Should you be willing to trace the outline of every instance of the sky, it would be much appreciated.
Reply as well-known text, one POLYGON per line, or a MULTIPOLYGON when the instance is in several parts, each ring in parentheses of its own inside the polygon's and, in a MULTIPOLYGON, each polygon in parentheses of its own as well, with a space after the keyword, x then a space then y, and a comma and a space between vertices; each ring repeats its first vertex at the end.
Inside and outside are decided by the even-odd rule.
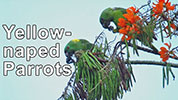
MULTIPOLYGON (((66 44, 72 39, 78 38, 81 39, 81 38, 89 40, 90 42, 94 42, 95 38, 100 32, 104 30, 108 39, 113 39, 115 35, 108 31, 103 29, 99 22, 99 17, 101 13, 105 8, 112 7, 120 7, 127 8, 131 6, 135 6, 139 7, 147 2, 147 0, 0 0, 0 38, 0 82, 0 100, 57 100, 60 96, 64 89, 70 77, 53 75, 49 77, 45 76, 42 74, 39 76, 26 76, 18 77, 15 73, 15 71, 10 72, 7 76, 3 76, 3 61, 14 61, 15 65, 22 64, 26 65, 31 64, 49 64, 53 65, 57 62, 60 62, 61 65, 65 65, 65 57, 63 51, 66 44), (65 28, 66 31, 71 31, 73 36, 63 36, 63 38, 59 40, 52 40, 50 37, 45 40, 35 39, 37 40, 28 40, 25 38, 22 40, 17 40, 13 33, 11 41, 6 39, 6 34, 2 26, 4 23, 8 26, 14 24, 16 25, 15 29, 20 28, 25 29, 27 24, 31 25, 36 24, 38 28, 65 28), (15 48, 17 46, 33 46, 37 47, 43 46, 50 47, 55 45, 56 43, 60 43, 60 57, 53 59, 49 57, 42 59, 38 57, 32 58, 30 62, 28 62, 22 58, 3 58, 3 46, 11 46, 15 48)), ((175 82, 170 77, 170 84, 164 88, 162 88, 162 66, 138 65, 134 65, 133 69, 136 79, 136 83, 133 84, 132 92, 126 92, 122 100, 177 100, 178 80, 177 81, 178 70, 173 68, 173 71, 176 76, 175 82)), ((141 52, 141 55, 138 57, 133 55, 132 59, 145 59, 160 61, 161 59, 157 56, 148 54, 141 52)), ((174 38, 172 45, 178 44, 176 38, 174 38)), ((159 48, 162 44, 158 43, 154 44, 159 48)), ((173 3, 177 3, 176 0, 169 0, 173 3)), ((178 61, 172 60, 174 63, 178 63, 178 61)))

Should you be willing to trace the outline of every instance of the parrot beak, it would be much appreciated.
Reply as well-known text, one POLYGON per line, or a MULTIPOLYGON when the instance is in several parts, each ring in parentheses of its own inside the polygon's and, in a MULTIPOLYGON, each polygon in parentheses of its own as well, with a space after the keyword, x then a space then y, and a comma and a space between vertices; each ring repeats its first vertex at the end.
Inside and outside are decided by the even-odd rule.
POLYGON ((71 53, 65 52, 65 56, 68 57, 66 59, 66 63, 69 64, 74 63, 74 60, 71 58, 73 54, 71 53))
POLYGON ((69 57, 69 53, 67 52, 65 52, 65 56, 68 57, 69 57))
POLYGON ((66 63, 69 64, 74 63, 74 61, 71 57, 67 57, 66 59, 66 63))

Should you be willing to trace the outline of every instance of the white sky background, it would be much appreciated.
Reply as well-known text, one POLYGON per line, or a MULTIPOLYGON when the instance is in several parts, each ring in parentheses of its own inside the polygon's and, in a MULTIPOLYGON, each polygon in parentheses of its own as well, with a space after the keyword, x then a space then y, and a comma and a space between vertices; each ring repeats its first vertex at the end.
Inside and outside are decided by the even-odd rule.
MULTIPOLYGON (((60 40, 51 40, 50 38, 44 41, 40 40, 29 40, 31 41, 25 39, 20 41, 15 39, 13 35, 11 41, 7 40, 6 41, 5 32, 0 25, 0 48, 1 46, 0 52, 1 52, 0 61, 1 65, 0 70, 0 100, 56 100, 60 96, 64 89, 67 84, 69 77, 58 77, 54 75, 51 77, 47 77, 43 75, 38 77, 34 76, 28 77, 18 77, 12 72, 6 77, 2 76, 2 62, 6 60, 11 60, 18 64, 22 63, 23 65, 30 64, 23 59, 16 59, 18 58, 10 59, 2 59, 2 50, 3 46, 10 45, 15 47, 20 45, 24 46, 33 45, 37 47, 44 45, 48 47, 54 46, 57 41, 61 44, 61 55, 59 59, 52 59, 49 57, 46 59, 39 59, 39 57, 34 58, 29 62, 32 64, 40 64, 38 63, 46 64, 48 63, 53 65, 59 60, 63 66, 65 63, 65 57, 63 53, 63 49, 66 43, 70 40, 76 38, 83 38, 88 40, 94 42, 95 38, 103 29, 99 22, 99 17, 101 13, 105 8, 110 7, 123 7, 125 8, 136 5, 135 6, 139 7, 147 2, 147 0, 87 0, 41 0, 6 0, 0 0, 0 24, 8 24, 6 25, 16 24, 16 27, 20 27, 25 28, 26 24, 36 24, 40 28, 42 27, 51 28, 49 27, 56 28, 56 27, 61 28, 63 27, 67 30, 72 31, 73 34, 72 37, 64 37, 60 40)), ((177 79, 174 81, 170 80, 170 84, 163 89, 162 86, 162 68, 159 66, 136 65, 138 66, 133 66, 135 75, 137 82, 133 84, 134 86, 131 92, 126 93, 123 98, 123 100, 178 100, 177 92, 178 88, 178 83, 177 79)), ((159 57, 149 54, 141 53, 140 56, 143 59, 147 59, 160 61, 161 59, 159 57)), ((105 30, 107 37, 112 40, 115 35, 105 30)), ((172 69, 177 78, 178 73, 178 69, 172 69)), ((177 38, 175 38, 172 44, 177 46, 177 38)), ((158 43, 156 45, 158 48, 163 45, 158 43)), ((176 0, 169 0, 173 3, 177 3, 176 0)), ((139 57, 134 56, 133 59, 137 59, 139 57)), ((178 62, 173 60, 176 64, 178 62)))

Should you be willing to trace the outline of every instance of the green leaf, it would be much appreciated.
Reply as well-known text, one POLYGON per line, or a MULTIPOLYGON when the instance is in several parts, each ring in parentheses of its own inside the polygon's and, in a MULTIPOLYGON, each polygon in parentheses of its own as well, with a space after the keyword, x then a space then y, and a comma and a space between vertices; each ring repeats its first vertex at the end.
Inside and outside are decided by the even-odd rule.
POLYGON ((130 56, 128 45, 127 41, 125 39, 125 42, 127 50, 127 58, 131 57, 130 56))
POLYGON ((104 50, 104 55, 108 49, 108 42, 106 37, 105 39, 105 43, 104 50))
POLYGON ((168 30, 170 38, 171 39, 172 38, 171 33, 171 27, 170 29, 171 25, 170 27, 171 22, 168 20, 168 30))
POLYGON ((167 80, 167 86, 169 83, 169 66, 167 64, 166 68, 167 80))
POLYGON ((94 85, 95 91, 94 89, 95 93, 95 97, 97 97, 97 87, 96 86, 98 82, 97 76, 98 78, 97 72, 94 72, 94 79, 95 77, 94 81, 94 85))
POLYGON ((88 83, 87 81, 88 86, 88 90, 92 89, 91 88, 91 86, 90 82, 91 84, 90 77, 90 73, 88 68, 86 68, 88 78, 87 79, 88 83))
POLYGON ((90 58, 94 64, 95 64, 99 71, 101 68, 101 64, 95 56, 90 52, 87 53, 93 58, 90 58), (93 59, 94 59, 94 60, 93 61, 93 59))
POLYGON ((94 86, 93 87, 94 80, 94 73, 93 72, 89 75, 91 75, 91 90, 94 86))
MULTIPOLYGON (((93 69, 93 65, 90 61, 86 53, 85 52, 83 56, 86 62, 91 69, 93 69)), ((95 67, 95 66, 94 65, 94 67, 95 67)))
POLYGON ((160 30, 161 34, 161 39, 164 44, 163 32, 162 29, 161 21, 159 21, 160 30))
POLYGON ((135 37, 133 40, 133 52, 137 54, 138 57, 139 55, 137 49, 135 37))
POLYGON ((163 74, 163 89, 165 86, 165 80, 166 78, 164 66, 163 66, 162 70, 163 74))
POLYGON ((102 88, 101 92, 103 96, 104 99, 105 97, 105 91, 103 82, 102 81, 101 90, 102 88))
POLYGON ((173 80, 175 80, 175 76, 174 73, 173 73, 171 68, 170 67, 170 71, 173 78, 173 80))
POLYGON ((82 71, 82 76, 83 86, 83 90, 85 90, 85 71, 82 71))

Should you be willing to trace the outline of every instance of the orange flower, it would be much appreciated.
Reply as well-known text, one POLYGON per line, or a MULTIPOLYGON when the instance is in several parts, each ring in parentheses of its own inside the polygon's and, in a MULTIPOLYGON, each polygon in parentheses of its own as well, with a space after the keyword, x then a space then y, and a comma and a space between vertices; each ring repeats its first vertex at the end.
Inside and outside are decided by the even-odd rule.
POLYGON ((126 38, 127 41, 132 39, 132 35, 129 34, 129 32, 131 28, 128 24, 127 26, 120 29, 119 28, 119 33, 123 34, 122 38, 121 39, 123 42, 126 38))
POLYGON ((161 2, 165 3, 165 0, 159 0, 159 2, 161 2))
POLYGON ((167 1, 166 6, 166 11, 170 10, 174 10, 175 9, 175 5, 171 6, 171 2, 168 2, 170 0, 167 1))
POLYGON ((139 12, 140 11, 135 9, 137 8, 135 8, 132 6, 133 7, 129 7, 126 11, 127 11, 127 13, 131 14, 135 14, 139 12))
POLYGON ((166 45, 170 51, 171 46, 171 42, 170 44, 166 43, 163 44, 166 45))
POLYGON ((132 36, 128 36, 127 34, 127 38, 126 35, 123 35, 121 39, 123 41, 126 39, 127 41, 132 39, 132 36))
POLYGON ((136 32, 138 34, 140 34, 139 27, 137 24, 133 24, 132 27, 135 33, 136 32))
MULTIPOLYGON (((167 34, 166 38, 170 37, 172 35, 169 33, 169 26, 168 25, 164 28, 164 32, 167 34)), ((173 30, 176 30, 177 28, 176 25, 174 23, 171 23, 170 26, 173 30)), ((172 30, 171 31, 172 31, 172 30)), ((171 33, 172 33, 172 32, 171 33)))
POLYGON ((119 32, 125 35, 127 35, 130 29, 130 26, 128 24, 127 26, 120 29, 119 28, 119 32))
POLYGON ((158 3, 158 4, 153 3, 153 12, 154 12, 153 16, 157 15, 156 16, 156 17, 160 17, 158 16, 163 13, 164 9, 165 8, 166 8, 166 12, 168 12, 170 10, 174 10, 175 9, 175 5, 171 6, 171 2, 168 1, 170 0, 167 0, 165 3, 165 0, 159 0, 158 3))
POLYGON ((170 50, 168 50, 164 47, 159 48, 162 50, 160 52, 159 50, 160 58, 162 58, 162 61, 165 62, 169 59, 170 54, 172 54, 172 51, 170 51, 171 46, 171 42, 170 44, 166 43, 165 44, 168 48, 170 50))
POLYGON ((169 59, 169 51, 164 47, 159 48, 162 50, 159 52, 160 56, 161 59, 162 57, 162 61, 165 62, 169 59))
POLYGON ((118 23, 119 21, 118 26, 123 27, 125 27, 127 22, 124 18, 119 18, 118 21, 118 23))
POLYGON ((138 21, 139 19, 140 21, 140 17, 131 13, 127 13, 127 14, 122 15, 132 24, 138 21))
POLYGON ((140 17, 135 14, 138 13, 138 9, 137 11, 134 7, 130 7, 126 10, 127 12, 127 14, 123 14, 124 17, 132 24, 138 21, 139 19, 140 21, 140 17))
POLYGON ((140 23, 139 21, 141 18, 135 14, 138 13, 139 10, 137 10, 133 7, 129 7, 126 11, 127 11, 127 13, 122 15, 126 18, 119 18, 118 21, 118 26, 122 28, 119 29, 119 33, 124 35, 122 37, 122 41, 124 41, 126 39, 127 41, 132 39, 134 35, 132 34, 140 34, 141 32, 139 30, 138 23, 140 23))
POLYGON ((176 28, 175 24, 172 23, 172 24, 169 25, 173 28, 172 29, 176 30, 176 28))
POLYGON ((126 28, 121 28, 120 30, 119 28, 119 33, 121 33, 125 35, 126 35, 128 31, 127 32, 126 28))
POLYGON ((123 42, 125 40, 125 36, 127 35, 123 35, 121 39, 123 42))
POLYGON ((158 4, 153 3, 154 7, 153 5, 153 10, 154 14, 158 15, 161 14, 162 14, 163 10, 163 6, 164 0, 159 0, 158 4))

